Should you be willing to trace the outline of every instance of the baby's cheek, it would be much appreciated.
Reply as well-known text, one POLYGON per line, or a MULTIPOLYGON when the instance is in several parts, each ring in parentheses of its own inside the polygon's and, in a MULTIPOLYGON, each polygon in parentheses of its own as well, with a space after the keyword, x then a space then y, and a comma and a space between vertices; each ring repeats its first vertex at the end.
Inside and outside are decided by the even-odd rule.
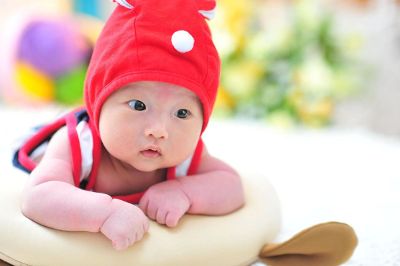
POLYGON ((170 151, 171 160, 173 160, 173 164, 176 165, 180 164, 191 156, 192 156, 195 150, 197 143, 197 142, 190 141, 183 139, 181 139, 176 142, 172 147, 170 151))

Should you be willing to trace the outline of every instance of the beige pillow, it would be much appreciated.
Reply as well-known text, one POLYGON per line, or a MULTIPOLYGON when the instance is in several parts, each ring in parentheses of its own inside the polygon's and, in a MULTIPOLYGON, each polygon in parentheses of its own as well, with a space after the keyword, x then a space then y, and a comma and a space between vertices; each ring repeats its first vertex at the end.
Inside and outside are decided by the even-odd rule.
POLYGON ((19 208, 20 194, 25 181, 30 176, 1 161, 0 180, 0 259, 15 265, 163 265, 177 266, 182 265, 200 266, 209 265, 246 265, 256 260, 263 245, 272 241, 278 233, 280 225, 280 209, 276 193, 266 178, 258 174, 242 173, 246 196, 246 205, 238 211, 229 215, 216 217, 186 215, 177 228, 170 229, 152 222, 149 232, 143 240, 124 251, 117 252, 113 249, 109 240, 99 233, 75 232, 64 232, 44 227, 28 219, 22 215, 19 208))

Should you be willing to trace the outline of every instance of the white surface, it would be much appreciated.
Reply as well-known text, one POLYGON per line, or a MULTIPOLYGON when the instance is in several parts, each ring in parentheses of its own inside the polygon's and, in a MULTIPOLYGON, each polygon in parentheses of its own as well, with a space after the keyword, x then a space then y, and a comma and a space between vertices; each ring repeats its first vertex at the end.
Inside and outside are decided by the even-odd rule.
MULTIPOLYGON (((350 224, 358 234, 359 244, 353 257, 346 265, 400 265, 400 166, 400 140, 386 138, 363 131, 334 129, 315 131, 305 130, 281 131, 257 124, 248 123, 211 121, 204 138, 210 152, 236 166, 243 172, 262 172, 269 178, 275 187, 281 200, 283 217, 283 230, 276 241, 287 239, 302 229, 317 223, 334 220, 350 224)), ((10 141, 15 138, 16 133, 22 133, 32 125, 47 120, 60 111, 54 110, 43 110, 39 111, 25 110, 0 110, 0 122, 2 126, 0 143, 0 160, 9 160, 9 153, 2 148, 10 145, 10 141), (4 130, 6 124, 11 130, 4 130)))
POLYGON ((206 137, 209 150, 217 155, 222 156, 234 165, 238 165, 265 173, 276 188, 282 204, 283 228, 278 240, 287 239, 300 230, 317 223, 333 220, 349 223, 355 230, 359 239, 359 244, 351 260, 345 265, 359 265, 384 266, 400 265, 400 139, 389 139, 363 131, 334 129, 314 131, 310 130, 281 131, 256 124, 224 122, 210 124, 206 137))

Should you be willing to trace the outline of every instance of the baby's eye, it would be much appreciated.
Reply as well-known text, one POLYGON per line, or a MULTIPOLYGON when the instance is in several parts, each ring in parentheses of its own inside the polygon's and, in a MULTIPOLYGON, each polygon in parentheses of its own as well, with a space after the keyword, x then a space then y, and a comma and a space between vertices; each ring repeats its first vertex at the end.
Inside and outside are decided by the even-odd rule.
POLYGON ((176 116, 179 118, 184 119, 188 118, 191 114, 191 112, 189 110, 185 109, 180 109, 176 112, 176 116))
POLYGON ((138 100, 132 100, 128 102, 128 105, 133 109, 138 111, 142 111, 146 110, 146 106, 142 101, 138 100))

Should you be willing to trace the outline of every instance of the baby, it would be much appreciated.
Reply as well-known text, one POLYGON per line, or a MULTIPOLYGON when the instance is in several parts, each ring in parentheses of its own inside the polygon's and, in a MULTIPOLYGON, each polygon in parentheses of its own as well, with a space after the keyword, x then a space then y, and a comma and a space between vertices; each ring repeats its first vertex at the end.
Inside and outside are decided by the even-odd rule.
POLYGON ((201 136, 207 125, 216 97, 220 71, 220 62, 204 17, 211 18, 216 1, 204 0, 172 0, 161 3, 156 0, 117 0, 119 5, 108 20, 97 42, 88 71, 85 86, 85 106, 66 115, 49 125, 42 127, 37 134, 26 142, 16 154, 16 164, 31 173, 22 197, 22 212, 29 218, 43 225, 60 230, 100 232, 110 239, 115 249, 124 249, 143 238, 149 227, 148 218, 170 227, 176 226, 184 214, 224 215, 239 208, 245 203, 240 177, 229 165, 211 156, 203 144, 201 136), (49 139, 49 143, 41 160, 37 163, 31 158, 37 148, 49 139))

